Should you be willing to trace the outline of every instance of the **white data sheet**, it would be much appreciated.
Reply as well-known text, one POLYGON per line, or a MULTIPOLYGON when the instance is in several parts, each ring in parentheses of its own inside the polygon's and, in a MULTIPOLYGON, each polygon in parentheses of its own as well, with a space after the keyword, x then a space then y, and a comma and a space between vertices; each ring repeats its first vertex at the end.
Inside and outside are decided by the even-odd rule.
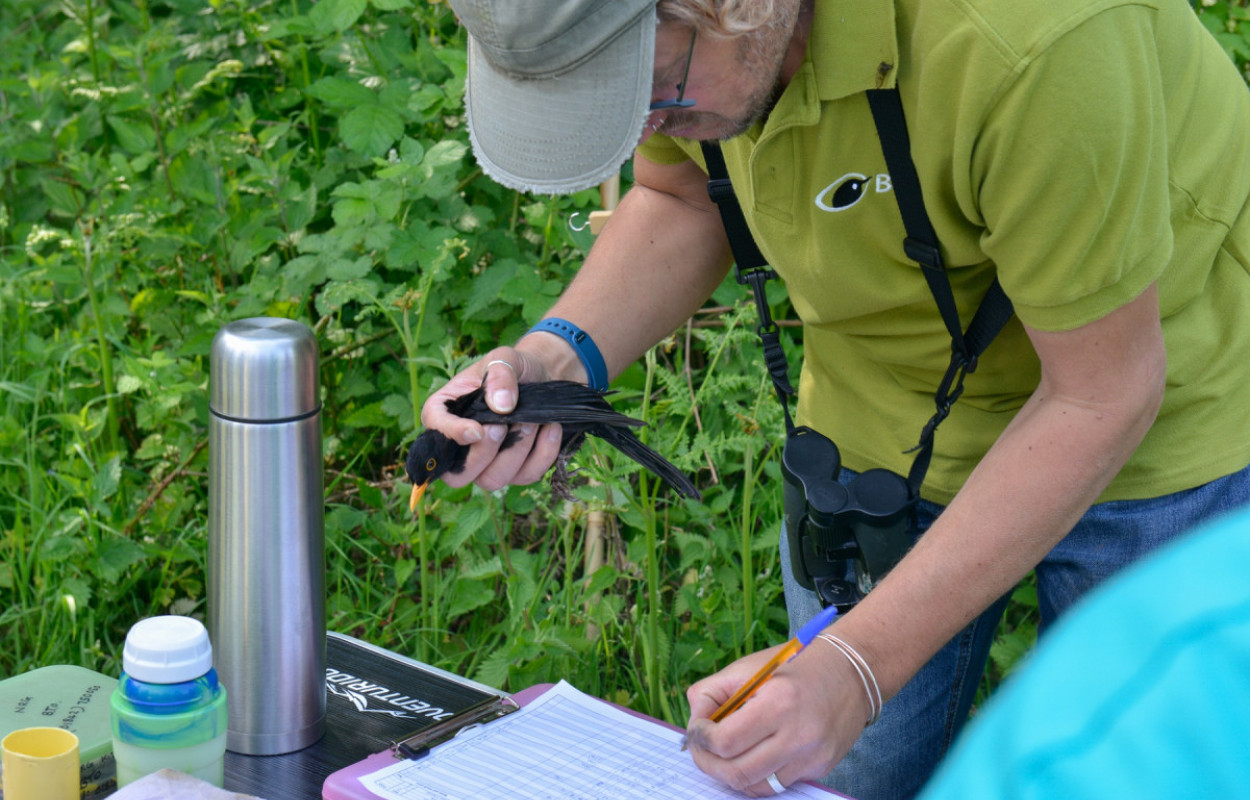
MULTIPOLYGON (((561 682, 517 712, 463 733, 418 760, 400 761, 359 779, 371 792, 386 800, 651 800, 662 797, 680 800, 732 800, 743 797, 700 772, 687 752, 680 751, 681 733, 627 713, 561 682)), ((831 794, 813 787, 799 784, 780 796, 830 799, 831 794)))

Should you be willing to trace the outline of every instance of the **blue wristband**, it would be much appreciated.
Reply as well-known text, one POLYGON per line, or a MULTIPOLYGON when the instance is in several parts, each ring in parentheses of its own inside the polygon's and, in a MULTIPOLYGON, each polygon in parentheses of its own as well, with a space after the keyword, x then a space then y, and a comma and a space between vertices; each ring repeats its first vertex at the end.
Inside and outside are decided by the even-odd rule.
POLYGON ((576 352, 586 372, 590 388, 602 392, 608 389, 609 383, 606 364, 598 348, 589 334, 582 330, 572 323, 559 318, 547 318, 534 325, 526 334, 542 331, 554 334, 565 340, 576 352))

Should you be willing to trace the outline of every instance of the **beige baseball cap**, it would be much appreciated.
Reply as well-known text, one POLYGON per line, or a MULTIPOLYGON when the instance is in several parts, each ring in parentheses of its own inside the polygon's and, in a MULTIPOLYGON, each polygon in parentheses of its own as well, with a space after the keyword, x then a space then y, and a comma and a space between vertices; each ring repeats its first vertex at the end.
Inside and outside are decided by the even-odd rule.
POLYGON ((489 176, 511 189, 547 194, 565 194, 591 187, 614 175, 632 154, 648 117, 652 86, 656 25, 655 0, 448 0, 469 35, 466 101, 471 143, 478 162, 489 176))

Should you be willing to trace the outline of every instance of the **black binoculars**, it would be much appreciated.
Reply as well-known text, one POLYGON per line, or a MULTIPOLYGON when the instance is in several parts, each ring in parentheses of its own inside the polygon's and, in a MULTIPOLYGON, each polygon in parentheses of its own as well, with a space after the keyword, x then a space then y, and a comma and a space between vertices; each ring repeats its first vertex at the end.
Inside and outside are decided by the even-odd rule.
POLYGON ((910 517, 916 501, 904 477, 886 469, 871 469, 858 474, 844 486, 836 480, 841 468, 839 449, 829 438, 803 425, 789 432, 782 454, 785 518, 793 574, 800 585, 817 593, 823 606, 851 607, 865 596, 905 554, 912 544, 910 517))

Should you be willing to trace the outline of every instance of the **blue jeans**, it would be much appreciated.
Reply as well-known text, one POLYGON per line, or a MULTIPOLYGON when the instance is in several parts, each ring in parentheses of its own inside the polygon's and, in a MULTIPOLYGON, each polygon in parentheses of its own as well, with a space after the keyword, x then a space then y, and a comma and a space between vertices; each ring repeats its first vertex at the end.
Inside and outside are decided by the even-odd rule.
MULTIPOLYGON (((858 800, 901 800, 915 796, 952 743, 970 710, 1007 597, 1002 597, 945 646, 885 706, 878 722, 866 729, 848 754, 822 782, 858 800)), ((1202 521, 1250 503, 1250 472, 1250 467, 1197 488, 1153 499, 1109 502, 1093 506, 1070 533, 1054 547, 1036 569, 1042 632, 1081 596, 1117 570, 1202 521)), ((799 586, 792 575, 786 535, 783 528, 780 544, 785 596, 792 632, 820 609, 815 593, 799 586)), ((916 536, 925 532, 943 508, 921 500, 918 510, 916 536)), ((1183 593, 1182 583, 1159 590, 1183 593)), ((844 469, 838 480, 846 481, 854 476, 844 469)))

